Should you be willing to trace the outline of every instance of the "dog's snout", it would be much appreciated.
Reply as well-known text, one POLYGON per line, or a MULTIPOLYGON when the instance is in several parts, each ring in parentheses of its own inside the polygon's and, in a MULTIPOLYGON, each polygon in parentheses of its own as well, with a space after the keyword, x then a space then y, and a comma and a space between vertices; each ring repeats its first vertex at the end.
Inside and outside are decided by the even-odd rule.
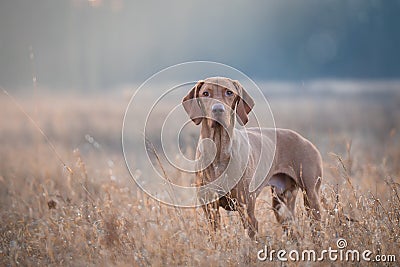
POLYGON ((212 108, 212 112, 215 113, 221 113, 225 111, 225 108, 223 104, 221 103, 217 103, 213 105, 212 108))

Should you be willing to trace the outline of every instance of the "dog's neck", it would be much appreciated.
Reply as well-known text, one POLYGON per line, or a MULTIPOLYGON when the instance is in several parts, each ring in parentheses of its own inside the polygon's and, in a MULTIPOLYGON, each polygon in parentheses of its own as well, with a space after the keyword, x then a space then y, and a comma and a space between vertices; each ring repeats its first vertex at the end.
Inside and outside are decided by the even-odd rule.
POLYGON ((232 142, 233 131, 233 127, 227 129, 220 125, 214 127, 210 127, 206 120, 202 124, 200 135, 200 139, 204 139, 207 138, 211 139, 214 143, 216 147, 216 154, 212 165, 216 165, 220 166, 221 164, 228 163, 230 158, 232 142))

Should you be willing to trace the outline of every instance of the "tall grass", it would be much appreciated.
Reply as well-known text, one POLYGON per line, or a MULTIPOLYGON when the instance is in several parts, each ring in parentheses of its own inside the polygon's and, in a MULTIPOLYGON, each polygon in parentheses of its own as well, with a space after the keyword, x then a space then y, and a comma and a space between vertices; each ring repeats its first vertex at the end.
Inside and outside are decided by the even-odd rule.
MULTIPOLYGON (((349 249, 370 250, 375 254, 396 255, 399 262, 400 236, 400 192, 399 185, 400 147, 398 122, 373 122, 382 126, 378 131, 365 135, 345 129, 352 119, 361 129, 368 129, 368 120, 385 120, 383 108, 375 107, 373 114, 368 113, 369 105, 361 102, 353 102, 358 115, 350 118, 339 109, 333 109, 325 103, 294 101, 286 100, 285 108, 279 107, 283 102, 279 100, 273 110, 278 115, 277 125, 297 130, 310 139, 320 148, 324 158, 324 175, 321 197, 324 209, 322 222, 317 235, 311 226, 299 195, 296 206, 296 217, 290 227, 294 235, 287 236, 275 219, 271 207, 271 191, 266 187, 257 203, 256 210, 260 230, 258 243, 250 240, 242 226, 238 213, 222 211, 222 227, 215 232, 211 230, 201 209, 177 209, 162 204, 150 198, 134 185, 126 169, 120 150, 119 140, 123 110, 128 100, 121 97, 99 96, 95 99, 88 96, 65 96, 59 99, 50 94, 41 101, 40 126, 54 144, 57 152, 71 171, 62 166, 46 140, 31 138, 37 131, 7 98, 0 98, 2 109, 0 134, 0 265, 12 266, 19 265, 124 265, 143 266, 152 265, 241 266, 258 264, 257 252, 265 246, 271 249, 314 249, 319 251, 323 248, 334 247, 338 238, 346 238, 349 249), (295 110, 300 119, 293 120, 295 110)), ((18 97, 28 114, 34 110, 34 106, 28 98, 18 97)), ((323 261, 326 266, 333 262, 323 261)), ((274 265, 282 265, 275 260, 274 265)))

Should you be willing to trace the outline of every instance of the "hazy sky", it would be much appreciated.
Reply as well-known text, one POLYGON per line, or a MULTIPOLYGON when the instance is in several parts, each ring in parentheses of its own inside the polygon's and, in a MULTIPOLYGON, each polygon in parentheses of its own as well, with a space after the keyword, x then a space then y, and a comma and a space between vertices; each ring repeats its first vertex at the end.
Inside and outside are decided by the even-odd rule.
POLYGON ((257 80, 287 80, 294 81, 326 78, 343 79, 400 79, 400 1, 339 0, 259 1, 222 1, 145 1, 111 0, 94 1, 72 0, 1 0, 0 5, 0 85, 12 88, 31 86, 33 69, 37 73, 39 83, 44 87, 93 89, 108 88, 124 84, 143 81, 151 75, 165 67, 186 61, 207 60, 220 62, 231 65, 257 80), (30 46, 35 54, 34 60, 30 60, 30 46))

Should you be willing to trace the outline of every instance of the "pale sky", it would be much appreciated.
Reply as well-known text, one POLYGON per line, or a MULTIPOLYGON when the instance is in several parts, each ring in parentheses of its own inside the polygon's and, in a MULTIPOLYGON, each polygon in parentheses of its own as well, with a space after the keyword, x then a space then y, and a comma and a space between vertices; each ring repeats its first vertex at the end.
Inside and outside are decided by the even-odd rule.
POLYGON ((337 0, 261 1, 144 1, 110 0, 94 1, 72 0, 5 0, 0 2, 0 85, 12 89, 32 85, 32 73, 36 73, 39 83, 45 87, 89 89, 107 88, 143 81, 156 72, 171 65, 191 60, 208 60, 228 64, 246 73, 250 78, 258 80, 291 81, 322 79, 400 79, 400 1, 337 0), (35 57, 30 59, 30 47, 35 57))

